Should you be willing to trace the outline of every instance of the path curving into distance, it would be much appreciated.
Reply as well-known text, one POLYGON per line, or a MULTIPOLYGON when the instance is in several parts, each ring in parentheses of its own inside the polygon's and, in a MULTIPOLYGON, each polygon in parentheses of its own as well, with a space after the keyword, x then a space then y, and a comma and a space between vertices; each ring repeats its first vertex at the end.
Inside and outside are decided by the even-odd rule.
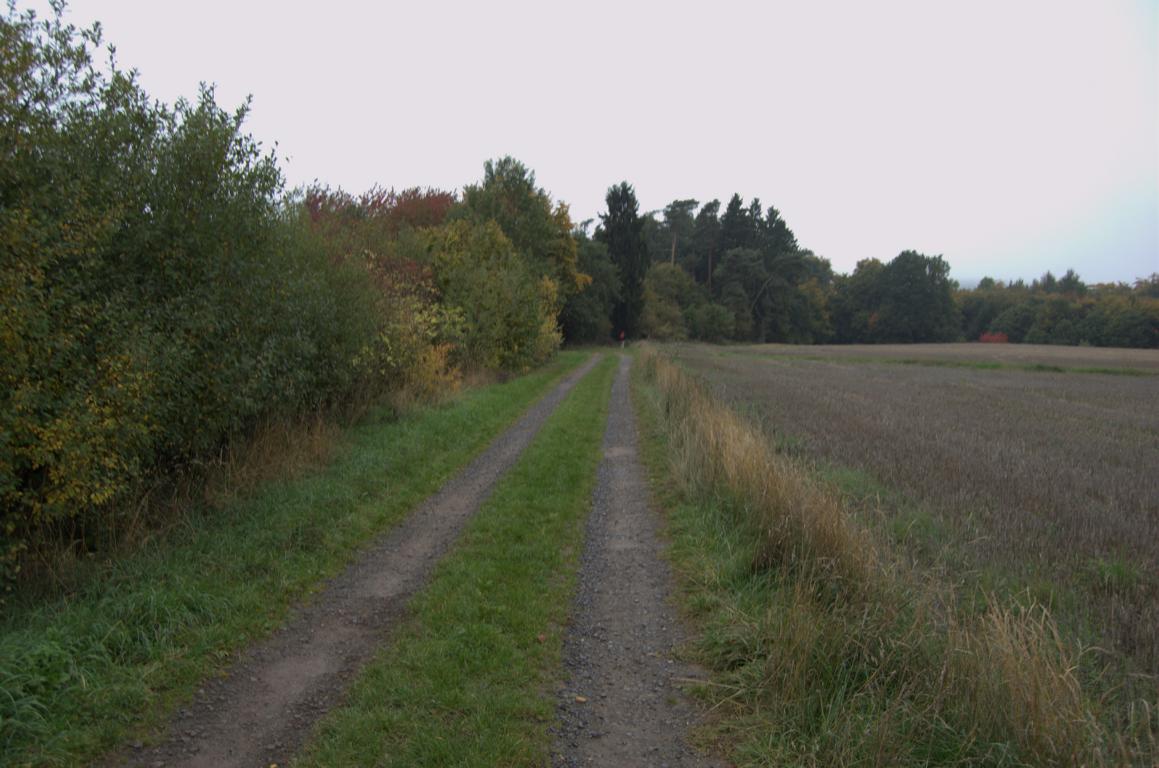
POLYGON ((484 451, 322 589, 277 632, 242 655, 224 679, 207 682, 189 705, 178 713, 158 746, 123 750, 101 764, 174 768, 221 768, 284 765, 303 746, 317 720, 339 702, 349 684, 404 616, 406 603, 425 584, 440 558, 447 552, 471 516, 480 508, 500 478, 513 466, 550 415, 580 379, 592 369, 601 356, 595 354, 534 405, 484 451))
POLYGON ((638 458, 636 424, 629 391, 630 358, 623 355, 613 388, 604 440, 604 456, 599 468, 571 626, 564 642, 564 665, 570 679, 562 690, 558 710, 560 721, 552 763, 558 768, 593 765, 608 768, 722 766, 722 762, 703 756, 686 744, 685 736, 698 719, 697 709, 683 696, 678 681, 699 677, 698 669, 674 659, 674 652, 684 638, 676 611, 668 601, 673 581, 658 533, 659 521, 650 506, 646 476, 638 458))

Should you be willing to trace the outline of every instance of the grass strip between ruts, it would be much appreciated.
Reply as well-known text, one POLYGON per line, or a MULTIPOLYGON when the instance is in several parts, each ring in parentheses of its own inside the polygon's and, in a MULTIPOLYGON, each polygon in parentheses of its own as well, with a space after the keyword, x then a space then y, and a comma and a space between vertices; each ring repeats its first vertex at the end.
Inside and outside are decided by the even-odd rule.
POLYGON ((326 716, 297 766, 540 766, 546 764, 550 747, 549 725, 554 719, 553 681, 559 676, 563 630, 570 608, 598 464, 616 358, 610 355, 579 383, 469 525, 451 553, 438 566, 430 584, 412 603, 413 615, 353 686, 347 704, 326 716))
POLYGON ((192 515, 186 526, 147 548, 111 563, 72 594, 39 604, 6 606, 0 621, 0 765, 76 765, 124 742, 132 734, 147 735, 207 677, 228 666, 234 652, 277 628, 293 603, 345 566, 365 543, 396 523, 417 503, 437 489, 567 373, 591 354, 563 352, 551 365, 511 381, 470 391, 446 406, 420 409, 396 420, 370 419, 348 431, 336 458, 327 467, 298 478, 269 483, 221 511, 192 515))

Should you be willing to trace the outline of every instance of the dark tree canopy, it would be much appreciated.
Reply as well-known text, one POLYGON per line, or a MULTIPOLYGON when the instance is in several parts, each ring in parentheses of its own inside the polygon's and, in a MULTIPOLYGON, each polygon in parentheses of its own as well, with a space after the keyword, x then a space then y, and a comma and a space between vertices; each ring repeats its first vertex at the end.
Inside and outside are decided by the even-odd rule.
POLYGON ((566 341, 570 343, 593 343, 607 340, 612 334, 612 313, 620 300, 621 288, 619 273, 609 256, 605 245, 588 237, 584 231, 580 230, 576 232, 579 258, 579 269, 591 278, 591 283, 584 290, 572 295, 565 304, 560 315, 560 324, 566 341))
POLYGON ((949 277, 949 265, 939 256, 931 257, 912 251, 904 251, 886 265, 875 259, 859 262, 853 274, 837 281, 834 299, 834 315, 838 339, 842 341, 896 343, 953 341, 960 336, 960 320, 953 293, 957 286, 949 277))
POLYGON ((613 333, 624 332, 627 336, 636 337, 640 334, 640 318, 643 310, 644 282, 650 261, 643 233, 645 224, 638 211, 638 204, 633 188, 625 181, 609 189, 606 198, 607 212, 600 215, 601 224, 597 232, 597 239, 605 245, 612 262, 618 267, 621 281, 621 294, 613 314, 613 333))
POLYGON ((719 217, 720 201, 712 200, 703 206, 695 218, 692 236, 692 251, 685 263, 691 262, 693 276, 698 282, 707 284, 711 291, 711 276, 719 256, 720 222, 719 217))

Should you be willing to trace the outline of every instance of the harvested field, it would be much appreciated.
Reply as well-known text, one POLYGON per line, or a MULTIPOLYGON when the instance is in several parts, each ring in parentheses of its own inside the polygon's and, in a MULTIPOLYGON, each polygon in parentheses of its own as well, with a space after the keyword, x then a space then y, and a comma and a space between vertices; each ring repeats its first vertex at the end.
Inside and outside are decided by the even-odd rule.
POLYGON ((849 347, 708 347, 691 345, 666 350, 729 401, 755 411, 780 446, 819 464, 830 477, 861 477, 861 488, 898 494, 882 505, 884 528, 915 555, 947 569, 951 578, 969 587, 1028 593, 1051 607, 1069 631, 1085 641, 1118 650, 1136 670, 1159 674, 1159 584, 1159 377, 1035 371, 1019 367, 985 369, 972 364, 1042 364, 1069 369, 1109 367, 1159 372, 1159 353, 1152 351, 977 345, 849 347), (890 361, 921 359, 931 365, 896 365, 890 361))
POLYGON ((1144 349, 1073 347, 1050 345, 959 343, 951 344, 864 345, 798 345, 772 344, 732 347, 719 350, 727 354, 794 357, 827 360, 926 363, 934 365, 977 365, 981 367, 1056 367, 1068 370, 1100 369, 1159 374, 1159 351, 1144 349))

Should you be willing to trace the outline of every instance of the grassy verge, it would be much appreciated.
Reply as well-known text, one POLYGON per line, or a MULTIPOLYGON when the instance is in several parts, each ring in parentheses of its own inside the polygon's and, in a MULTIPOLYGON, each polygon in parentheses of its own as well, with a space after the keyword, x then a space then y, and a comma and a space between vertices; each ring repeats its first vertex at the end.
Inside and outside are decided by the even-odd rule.
POLYGON ((236 650, 280 625, 289 607, 325 578, 339 571, 369 539, 382 532, 438 487, 588 354, 564 353, 549 367, 507 383, 473 390, 445 407, 418 410, 397 420, 370 419, 350 431, 327 468, 295 479, 270 482, 219 511, 189 514, 186 525, 132 555, 94 567, 94 573, 67 595, 10 602, 0 620, 0 765, 76 765, 125 740, 132 732, 145 733, 192 693, 199 681, 225 667, 236 650))
POLYGON ((646 458, 657 493, 669 510, 673 557, 683 584, 685 601, 699 629, 694 652, 714 674, 714 684, 703 689, 722 716, 716 727, 739 765, 1151 765, 1155 757, 1156 712, 1142 703, 1126 712, 1107 712, 1101 698, 1089 694, 1076 675, 1078 651, 1062 640, 1045 608, 1012 604, 996 598, 989 605, 962 610, 938 579, 901 561, 849 513, 838 495, 793 461, 775 452, 761 431, 719 403, 675 366, 645 351, 634 383, 646 458))
POLYGON ((554 700, 548 691, 559 670, 563 628, 569 609, 600 453, 615 358, 610 356, 576 387, 469 526, 451 554, 438 567, 430 584, 412 603, 413 617, 357 681, 345 706, 331 713, 323 722, 299 766, 369 765, 384 766, 540 766, 546 764, 550 742, 547 726, 554 720, 554 700))

